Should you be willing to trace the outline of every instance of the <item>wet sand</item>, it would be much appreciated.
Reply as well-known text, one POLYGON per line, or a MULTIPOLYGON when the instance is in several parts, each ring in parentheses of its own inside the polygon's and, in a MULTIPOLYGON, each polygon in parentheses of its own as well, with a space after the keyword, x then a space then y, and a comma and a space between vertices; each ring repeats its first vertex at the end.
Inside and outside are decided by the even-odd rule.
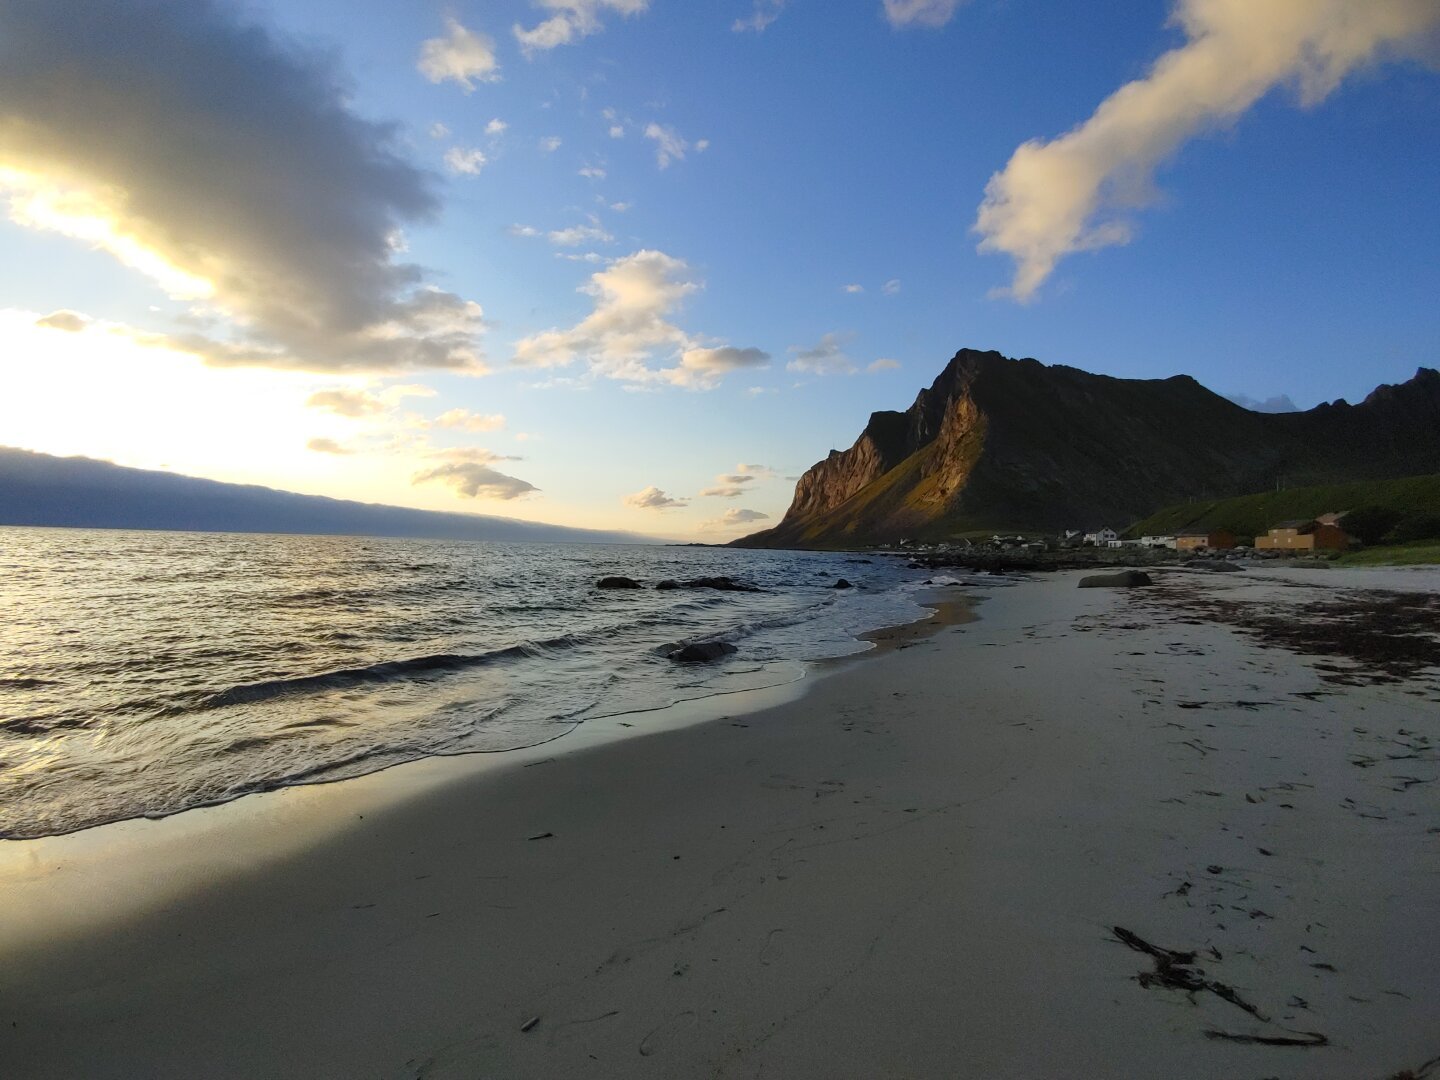
POLYGON ((740 713, 751 697, 711 703, 713 719, 608 744, 563 740, 525 757, 422 764, 324 789, 294 789, 160 822, 139 822, 0 849, 0 1075, 32 1077, 1393 1077, 1440 1056, 1440 671, 1425 666, 1366 680, 1366 658, 1294 651, 1305 643, 1258 633, 1235 613, 1270 616, 1362 589, 1436 593, 1437 574, 1171 573, 1154 590, 1077 590, 1071 573, 978 593, 980 618, 896 633, 888 650, 833 667, 795 699, 740 713))

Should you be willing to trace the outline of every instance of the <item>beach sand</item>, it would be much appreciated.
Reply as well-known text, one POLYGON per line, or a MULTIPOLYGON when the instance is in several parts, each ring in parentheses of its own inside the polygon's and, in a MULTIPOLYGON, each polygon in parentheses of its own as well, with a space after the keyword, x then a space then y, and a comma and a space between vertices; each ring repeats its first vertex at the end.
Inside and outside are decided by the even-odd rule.
POLYGON ((1151 590, 1078 590, 1070 572, 975 593, 979 620, 965 623, 954 605, 923 632, 898 631, 876 655, 828 666, 798 693, 711 700, 712 719, 612 742, 566 738, 524 755, 420 763, 343 784, 273 793, 163 821, 128 823, 0 849, 0 1076, 21 1078, 942 1077, 1386 1078, 1440 1055, 1440 671, 1425 665, 1427 639, 1366 652, 1363 642, 1398 637, 1436 612, 1436 572, 1258 571, 1239 574, 1169 573, 1151 590), (1363 620, 1377 601, 1356 588, 1421 593, 1383 627, 1363 620), (1282 631, 1288 619, 1355 630, 1296 642, 1282 631))

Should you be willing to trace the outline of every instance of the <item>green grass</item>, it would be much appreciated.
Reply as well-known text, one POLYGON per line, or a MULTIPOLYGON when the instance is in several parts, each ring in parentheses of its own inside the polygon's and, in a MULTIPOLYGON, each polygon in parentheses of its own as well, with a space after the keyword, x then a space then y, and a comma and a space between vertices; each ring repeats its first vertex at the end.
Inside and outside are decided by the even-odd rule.
POLYGON ((1398 565, 1440 564, 1440 543, 1433 541, 1421 541, 1409 544, 1390 546, 1374 547, 1342 555, 1335 561, 1338 566, 1373 566, 1398 565))
POLYGON ((1193 502, 1169 507, 1132 526, 1126 533, 1127 537, 1155 534, 1168 534, 1191 528, 1226 529, 1241 537, 1263 535, 1279 521, 1295 519, 1309 519, 1325 513, 1349 510, 1364 506, 1380 506, 1408 512, 1440 512, 1440 474, 1390 480, 1358 482, 1291 489, 1206 502, 1193 502))

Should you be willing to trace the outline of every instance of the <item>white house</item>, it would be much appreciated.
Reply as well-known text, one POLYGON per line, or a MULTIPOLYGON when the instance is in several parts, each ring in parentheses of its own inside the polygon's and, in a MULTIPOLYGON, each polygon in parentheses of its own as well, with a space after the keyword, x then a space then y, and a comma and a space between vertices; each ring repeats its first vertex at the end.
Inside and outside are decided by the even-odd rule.
POLYGON ((1177 539, 1175 535, 1147 535, 1142 537, 1140 542, 1144 547, 1175 549, 1177 545, 1177 539))
POLYGON ((1099 547, 1107 547, 1118 539, 1118 535, 1113 529, 1103 528, 1093 532, 1087 532, 1084 536, 1084 542, 1099 547))

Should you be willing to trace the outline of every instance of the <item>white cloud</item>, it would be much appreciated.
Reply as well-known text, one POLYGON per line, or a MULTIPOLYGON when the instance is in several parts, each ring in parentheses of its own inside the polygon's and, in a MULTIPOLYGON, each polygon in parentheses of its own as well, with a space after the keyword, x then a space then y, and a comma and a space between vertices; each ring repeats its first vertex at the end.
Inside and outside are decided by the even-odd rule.
POLYGON ((886 370, 895 370, 900 368, 901 364, 896 360, 889 358, 880 358, 867 365, 866 370, 871 373, 876 373, 886 370))
POLYGON ((514 224, 509 227, 507 231, 510 235, 522 238, 537 238, 541 235, 541 231, 534 227, 526 225, 514 224))
POLYGON ((732 498, 738 497, 746 493, 745 485, 754 481, 756 476, 742 471, 735 474, 721 474, 716 476, 716 486, 702 490, 701 496, 732 498))
POLYGON ((779 18, 788 0, 754 0, 754 8, 749 16, 738 18, 733 22, 731 29, 735 32, 753 31, 760 34, 779 18))
POLYGON ((558 136, 549 136, 541 138, 538 142, 538 146, 542 153, 552 153, 559 149, 564 141, 558 136))
POLYGON ((493 39, 482 33, 470 31, 452 16, 445 16, 446 35, 430 39, 422 43, 418 69, 430 82, 455 81, 468 94, 474 90, 476 82, 486 83, 498 81, 500 77, 493 39))
POLYGON ((42 327, 74 333, 82 332, 89 324, 90 320, 82 314, 66 309, 59 309, 35 320, 35 325, 42 327))
POLYGON ((1258 399, 1242 394, 1227 395, 1230 401, 1248 410, 1263 413, 1286 413, 1300 411, 1299 406, 1286 394, 1276 395, 1263 400, 1258 399))
POLYGON ((306 445, 309 451, 343 456, 353 454, 354 451, 346 448, 330 438, 317 437, 309 440, 306 445))
POLYGON ((952 19, 963 0, 884 0, 884 12, 892 27, 901 28, 916 26, 931 28, 943 27, 952 19))
POLYGON ((625 137, 625 128, 617 124, 609 126, 608 133, 612 139, 619 139, 625 137))
POLYGON ((498 118, 494 118, 488 122, 484 130, 485 134, 492 137, 497 137, 504 134, 509 125, 503 120, 498 118))
POLYGON ((547 238, 551 244, 561 247, 576 247, 589 242, 604 243, 612 242, 614 237, 597 224, 593 223, 588 225, 579 225, 549 232, 547 238))
POLYGON ((1146 76, 1124 86, 1107 98, 1087 121, 1051 142, 1032 140, 1018 147, 1003 170, 991 177, 976 222, 981 251, 1006 252, 1017 264, 1009 294, 1022 301, 1031 298, 1062 258, 1076 252, 1128 243, 1134 232, 1126 211, 1152 200, 1153 172, 1193 136, 1237 119, 1276 85, 1295 85, 1302 106, 1320 102, 1353 70, 1420 44, 1425 36, 1440 32, 1440 4, 1429 0, 1280 0, 1179 0, 1172 20, 1186 32, 1187 43, 1161 56, 1146 76))
POLYGON ((607 262, 606 257, 597 252, 591 251, 583 253, 556 252, 555 257, 562 260, 593 265, 602 265, 607 262))
POLYGON ((440 140, 448 137, 450 133, 450 128, 442 122, 436 122, 431 125, 428 133, 432 139, 440 140))
POLYGON ((674 385, 694 389, 713 389, 723 376, 733 371, 768 367, 770 355, 756 348, 739 348, 724 346, 716 348, 697 347, 685 350, 681 355, 680 364, 661 373, 666 380, 674 385))
POLYGON ((789 351, 796 357, 787 364, 788 370, 824 376, 855 373, 856 365, 843 351, 844 344, 853 336, 832 332, 824 335, 816 345, 806 348, 793 345, 789 351))
POLYGON ((520 457, 499 454, 485 448, 475 447, 457 447, 433 451, 426 456, 432 459, 450 462, 461 462, 487 465, 502 461, 522 461, 520 457))
POLYGON ((625 16, 639 15, 648 9, 649 0, 533 0, 536 6, 556 13, 528 30, 517 24, 512 31, 528 57, 537 51, 548 50, 596 33, 603 29, 599 16, 608 11, 625 16))
POLYGON ((751 386, 745 389, 746 394, 751 397, 756 397, 768 394, 778 393, 778 389, 759 386, 751 386))
POLYGON ((505 415, 498 414, 485 415, 473 413, 462 408, 454 408, 443 413, 432 421, 434 425, 442 428, 457 429, 472 432, 491 432, 503 429, 506 423, 505 415))
POLYGON ((737 474, 751 475, 755 479, 764 480, 771 479, 776 475, 775 470, 767 465, 741 462, 734 467, 737 474))
POLYGON ((898 279, 889 279, 882 287, 882 293, 887 296, 893 296, 899 294, 902 289, 902 282, 898 279))
POLYGON ((314 392, 305 402, 307 407, 321 409, 346 418, 359 418, 380 413, 386 410, 387 404, 379 397, 366 391, 341 389, 314 392))
POLYGON ((629 202, 614 202, 609 205, 610 210, 621 213, 626 212, 632 208, 633 204, 629 202))
POLYGON ((429 368, 481 372, 481 308, 455 294, 425 287, 423 268, 394 261, 403 224, 432 219, 440 208, 428 176, 399 156, 396 126, 365 120, 351 110, 348 82, 330 59, 241 20, 229 5, 157 0, 138 5, 49 0, 41 4, 0 4, 0 191, 16 224, 67 236, 108 253, 177 296, 201 300, 219 328, 172 335, 137 332, 137 343, 196 354, 211 364, 357 373, 429 368), (64 93, 56 93, 56 71, 65 71, 64 93))
POLYGON ((561 367, 583 359, 593 374, 639 385, 663 383, 694 389, 710 389, 729 371, 763 366, 770 357, 758 349, 716 345, 693 337, 668 320, 687 297, 699 288, 684 262, 655 250, 643 250, 616 260, 592 275, 580 291, 594 298, 594 310, 572 328, 537 333, 517 342, 513 362, 524 367, 561 367), (655 360, 670 361, 670 366, 652 367, 655 360))
POLYGON ((652 484, 638 492, 624 497, 623 503, 633 508, 652 510, 660 510, 684 507, 688 505, 688 500, 669 496, 662 490, 652 484))
POLYGON ((438 481, 454 488, 459 495, 470 498, 483 498, 507 501, 519 498, 539 490, 533 484, 497 471, 478 460, 455 460, 416 474, 411 480, 414 485, 438 481))
POLYGON ((578 175, 588 179, 602 180, 606 178, 607 174, 605 169, 597 166, 587 165, 578 170, 578 175))
POLYGON ((454 174, 478 175, 487 163, 486 155, 478 149, 467 149, 456 146, 450 148, 443 157, 446 165, 454 174))
POLYGON ((857 283, 847 284, 842 286, 842 291, 848 294, 856 295, 864 293, 865 289, 863 285, 857 283))
POLYGON ((703 522, 701 528, 708 531, 731 529, 758 521, 768 520, 770 515, 754 510, 742 508, 735 508, 725 512, 721 517, 703 522))
POLYGON ((644 136, 656 142, 656 151, 657 163, 661 169, 668 168, 672 162, 684 160, 691 145, 671 127, 652 122, 644 129, 644 136))

